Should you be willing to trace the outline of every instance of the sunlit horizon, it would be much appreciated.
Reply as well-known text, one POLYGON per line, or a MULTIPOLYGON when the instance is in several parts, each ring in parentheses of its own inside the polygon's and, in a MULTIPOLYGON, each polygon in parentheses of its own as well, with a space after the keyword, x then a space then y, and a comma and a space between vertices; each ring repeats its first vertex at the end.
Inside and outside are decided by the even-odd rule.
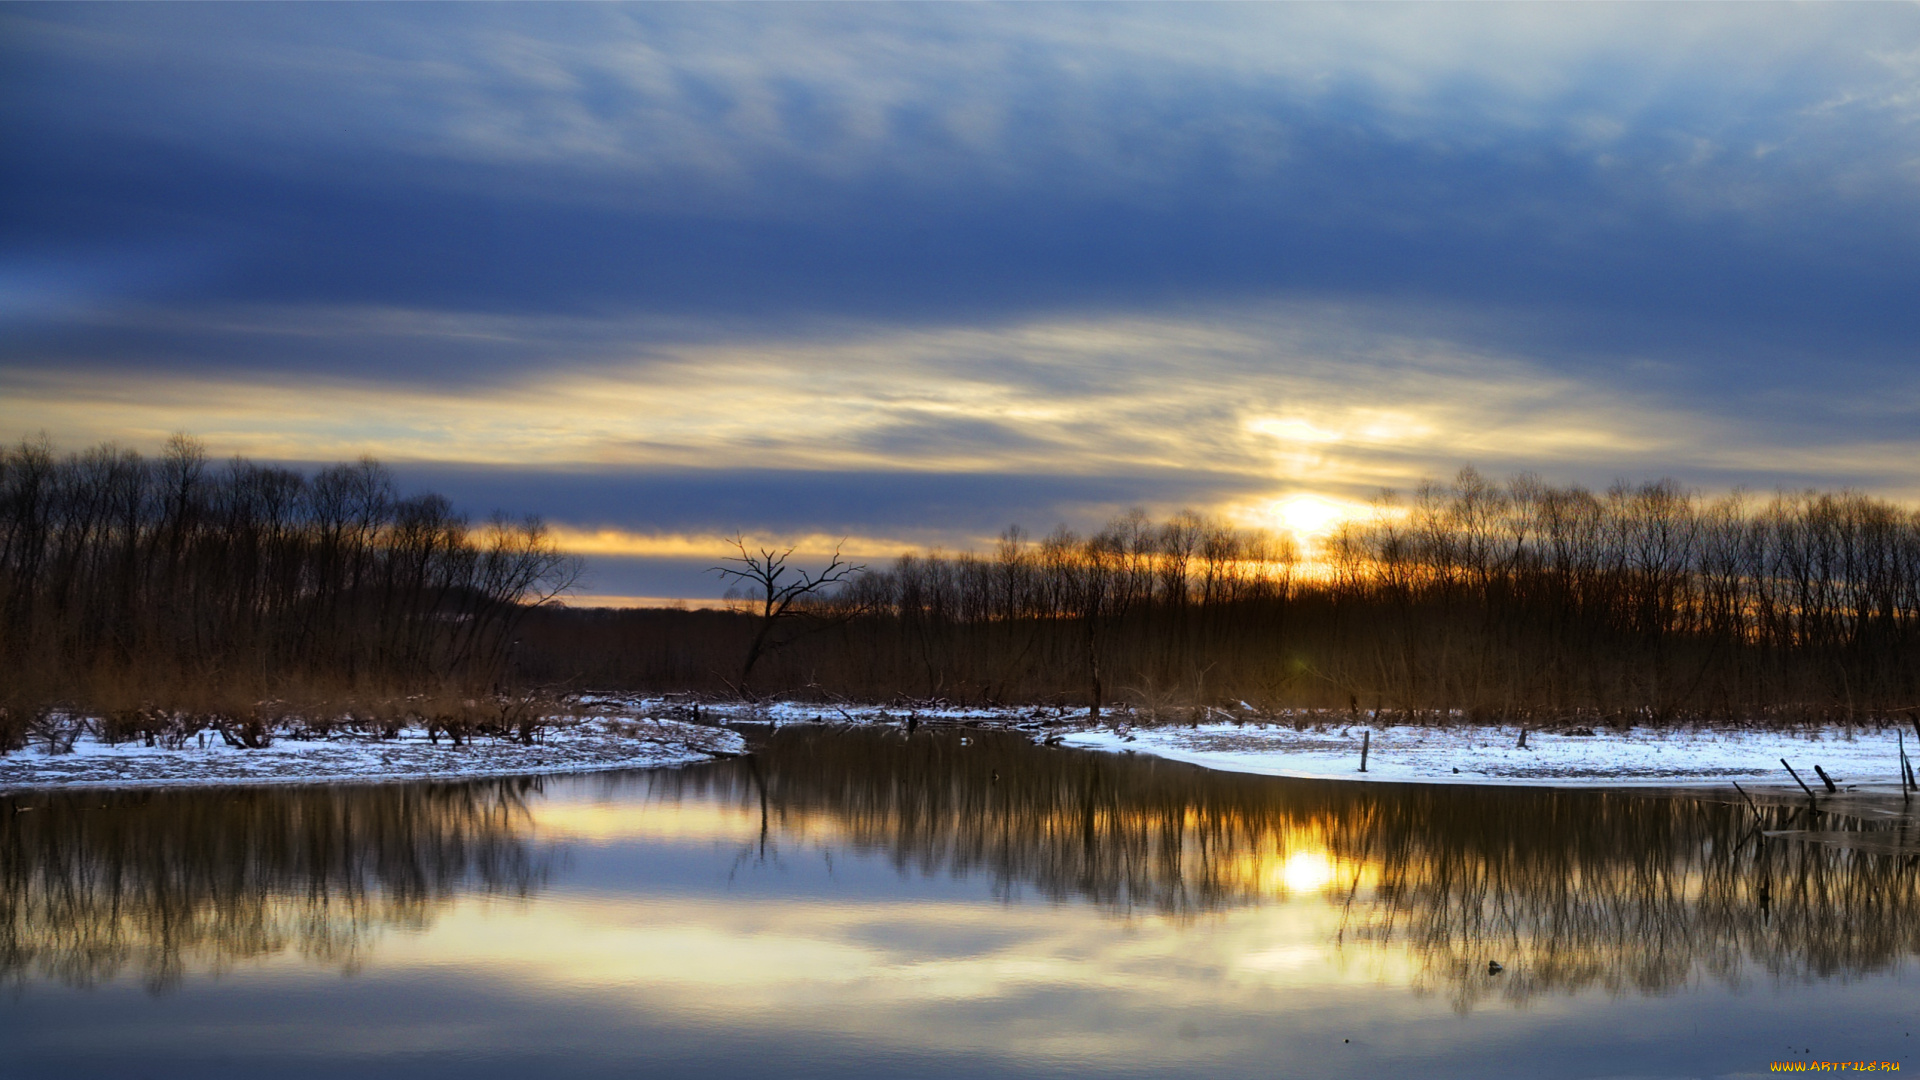
POLYGON ((587 596, 712 598, 720 589, 693 565, 736 532, 812 552, 841 537, 867 558, 980 547, 1007 526, 1088 531, 1136 506, 1157 517, 1189 509, 1292 536, 1303 552, 1378 496, 1473 468, 1597 488, 1669 477, 1701 493, 1843 488, 1920 501, 1912 281, 1920 273, 1908 170, 1920 21, 1909 8, 1439 9, 1176 7, 673 8, 405 9, 13 7, 0 14, 12 148, 0 272, 0 435, 154 450, 175 431, 201 438, 212 457, 297 463, 379 457, 407 489, 444 491, 464 514, 538 513, 591 562, 587 596))

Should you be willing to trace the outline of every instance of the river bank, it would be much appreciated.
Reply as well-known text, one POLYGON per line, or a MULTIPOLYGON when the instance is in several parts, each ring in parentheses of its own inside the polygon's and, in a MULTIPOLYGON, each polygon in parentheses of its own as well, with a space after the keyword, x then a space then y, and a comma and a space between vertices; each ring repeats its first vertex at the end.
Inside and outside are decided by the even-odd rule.
POLYGON ((670 767, 748 751, 747 739, 731 728, 820 724, 891 728, 909 736, 922 726, 963 726, 1018 732, 1051 746, 1153 756, 1235 773, 1380 782, 1579 787, 1754 787, 1799 792, 1781 761, 1785 759, 1816 792, 1826 793, 1816 765, 1843 791, 1899 794, 1902 746, 1917 742, 1896 729, 1832 728, 1814 731, 1576 727, 1533 729, 1461 723, 1447 726, 1329 722, 1329 717, 1214 710, 1208 723, 1156 724, 1122 709, 1093 722, 1083 710, 1052 707, 967 708, 935 704, 695 703, 677 698, 588 695, 578 698, 578 715, 554 720, 533 744, 479 737, 457 746, 416 726, 389 738, 345 731, 318 738, 281 736, 259 750, 230 746, 214 732, 201 733, 178 749, 130 742, 109 745, 88 731, 63 753, 35 744, 0 757, 0 790, 82 787, 162 787, 199 785, 432 780, 670 767))
POLYGON ((1734 782, 1799 790, 1782 759, 1816 792, 1826 793, 1815 767, 1823 769, 1840 790, 1900 790, 1901 732, 1834 729, 1810 732, 1667 729, 1656 728, 1528 730, 1507 726, 1416 727, 1351 725, 1300 730, 1285 724, 1215 723, 1188 727, 1087 730, 1062 736, 1061 745, 1147 754, 1231 772, 1358 781, 1585 787, 1730 787, 1734 782))
POLYGON ((91 733, 81 734, 66 753, 49 753, 46 747, 32 745, 0 757, 0 791, 78 788, 148 788, 210 785, 399 782, 585 772, 678 766, 745 752, 745 742, 737 732, 665 718, 610 713, 553 725, 532 745, 482 737, 456 745, 444 737, 433 739, 421 728, 406 728, 390 739, 346 731, 321 738, 278 737, 267 747, 252 749, 229 746, 215 733, 201 733, 177 749, 132 742, 109 745, 91 733))

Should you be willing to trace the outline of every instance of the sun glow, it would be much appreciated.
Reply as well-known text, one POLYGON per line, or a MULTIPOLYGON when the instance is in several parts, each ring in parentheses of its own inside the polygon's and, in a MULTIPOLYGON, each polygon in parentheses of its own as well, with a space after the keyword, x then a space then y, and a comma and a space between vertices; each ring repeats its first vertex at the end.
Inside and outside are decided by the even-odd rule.
POLYGON ((1332 858, 1325 851, 1296 851, 1289 854, 1281 864, 1274 869, 1273 875, 1278 884, 1288 893, 1309 893, 1319 891, 1334 880, 1337 872, 1332 858))
POLYGON ((1352 515, 1352 507, 1343 502, 1313 493, 1297 493, 1273 502, 1269 514, 1287 528, 1302 536, 1317 535, 1328 531, 1340 521, 1352 515))
POLYGON ((1361 503, 1312 492, 1296 492, 1273 500, 1249 505, 1231 515, 1245 525, 1287 534, 1299 545, 1300 554, 1310 563, 1316 560, 1320 543, 1345 522, 1364 518, 1369 509, 1361 503))
MULTIPOLYGON (((609 527, 578 528, 563 524, 549 525, 549 534, 562 549, 572 554, 694 559, 717 561, 739 553, 730 536, 718 533, 646 532, 609 527)), ((836 554, 858 561, 883 561, 920 546, 910 539, 810 533, 777 537, 753 537, 753 542, 780 550, 791 548, 796 559, 824 559, 836 554)))

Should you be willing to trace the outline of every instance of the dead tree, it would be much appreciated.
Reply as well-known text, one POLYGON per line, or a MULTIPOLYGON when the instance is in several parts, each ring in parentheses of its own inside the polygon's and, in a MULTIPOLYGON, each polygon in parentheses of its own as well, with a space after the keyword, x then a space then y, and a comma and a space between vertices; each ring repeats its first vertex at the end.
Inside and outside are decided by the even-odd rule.
POLYGON ((750 551, 738 535, 729 541, 741 554, 725 558, 709 570, 737 584, 728 590, 731 595, 739 591, 759 608, 756 614, 757 626, 742 667, 739 688, 744 697, 751 672, 761 658, 797 640, 801 633, 778 636, 776 629, 813 613, 807 600, 820 598, 827 589, 865 571, 865 566, 846 563, 836 545, 828 565, 815 575, 786 564, 794 549, 790 547, 781 551, 763 547, 750 551))

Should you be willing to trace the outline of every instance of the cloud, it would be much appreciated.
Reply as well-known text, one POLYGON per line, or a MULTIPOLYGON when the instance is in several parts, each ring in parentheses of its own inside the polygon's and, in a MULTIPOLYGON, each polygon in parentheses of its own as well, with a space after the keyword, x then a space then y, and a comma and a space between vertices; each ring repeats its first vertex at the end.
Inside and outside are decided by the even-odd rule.
MULTIPOLYGON (((607 313, 712 324, 846 318, 920 325, 1297 297, 1440 300, 1546 318, 1575 358, 1639 337, 1671 353, 1708 343, 1708 367, 1740 355, 1885 359, 1915 332, 1912 186, 1915 16, 1902 9, 1691 9, 1680 11, 1150 8, 707 8, 261 10, 19 9, 7 14, 8 241, 136 244, 159 264, 194 246, 219 253, 199 275, 144 274, 120 291, 131 302, 431 308, 462 313, 607 313)), ((196 340, 129 337, 92 320, 5 354, 5 364, 187 363, 196 340)), ((460 378, 460 364, 427 354, 401 368, 460 378)), ((258 362, 324 367, 322 355, 290 348, 258 362)))
POLYGON ((699 538, 746 529, 960 544, 1015 520, 1085 524, 1133 503, 1302 521, 1469 461, 1593 482, 1670 473, 1704 485, 1848 484, 1910 493, 1919 286, 1920 12, 1908 7, 965 6, 9 7, 0 20, 0 427, 151 446, 175 429, 199 432, 219 451, 301 461, 375 453, 462 488, 463 505, 536 509, 575 529, 699 538))
POLYGON ((1085 161, 1077 177, 1122 186, 1166 179, 1158 165, 1213 148, 1241 176, 1285 170, 1289 112, 1347 113, 1395 137, 1465 146, 1510 134, 1546 132, 1578 148, 1631 146, 1637 133, 1699 162, 1698 139, 1726 145, 1746 126, 1811 137, 1852 116, 1911 116, 1912 53, 1920 22, 1904 9, 1435 10, 1389 5, 1342 9, 984 7, 886 10, 810 4, 799 8, 372 9, 333 13, 295 7, 260 13, 32 10, 9 17, 9 38, 25 60, 15 83, 28 88, 98 68, 151 92, 101 117, 95 96, 34 103, 32 118, 89 121, 172 141, 387 152, 468 162, 527 163, 651 178, 683 174, 748 183, 772 168, 841 180, 877 171, 929 183, 995 177, 1014 184, 1058 180, 1063 158, 1085 161))
POLYGON ((364 378, 317 379, 264 369, 250 374, 4 374, 0 424, 22 432, 44 427, 73 442, 122 437, 153 444, 177 428, 198 432, 216 452, 307 460, 375 454, 472 490, 495 484, 506 503, 578 524, 723 532, 738 528, 870 529, 879 522, 918 521, 934 531, 997 529, 1011 512, 1077 504, 1076 515, 1141 502, 1160 506, 1276 497, 1298 489, 1354 499, 1471 461, 1493 470, 1530 468, 1593 479, 1674 473, 1706 483, 1852 482, 1904 489, 1912 436, 1897 425, 1917 393, 1913 377, 1888 374, 1868 407, 1835 391, 1828 419, 1795 419, 1804 402, 1735 392, 1700 401, 1677 396, 1658 368, 1581 377, 1527 355, 1491 351, 1403 310, 1315 304, 1277 304, 1174 316, 1119 316, 912 329, 868 325, 832 337, 754 338, 659 345, 626 362, 599 353, 598 329, 555 330, 552 320, 491 317, 473 326, 422 318, 417 336, 452 351, 468 340, 595 340, 596 360, 509 372, 480 385, 400 385, 364 378), (1876 421, 1835 433, 1848 400, 1876 421))

